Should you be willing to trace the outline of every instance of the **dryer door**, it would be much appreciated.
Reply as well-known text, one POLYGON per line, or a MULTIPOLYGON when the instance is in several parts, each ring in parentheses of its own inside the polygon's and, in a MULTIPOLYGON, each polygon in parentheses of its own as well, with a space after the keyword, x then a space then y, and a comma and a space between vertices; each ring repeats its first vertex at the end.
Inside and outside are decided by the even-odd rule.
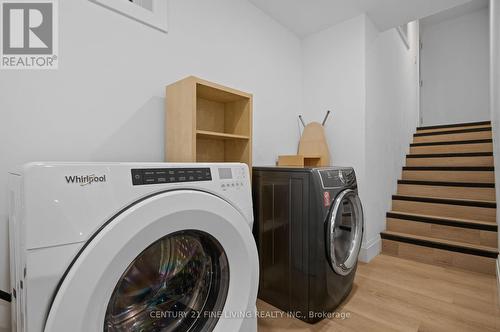
POLYGON ((258 262, 255 244, 247 221, 232 205, 217 196, 200 191, 180 190, 161 193, 142 200, 125 209, 108 222, 84 245, 59 284, 46 322, 45 331, 80 331, 238 331, 248 310, 255 307, 258 279, 258 262))
POLYGON ((350 189, 341 192, 335 201, 331 211, 330 217, 327 221, 327 251, 329 255, 330 263, 335 272, 341 275, 348 275, 356 265, 362 241, 364 226, 364 217, 361 202, 356 192, 350 189))

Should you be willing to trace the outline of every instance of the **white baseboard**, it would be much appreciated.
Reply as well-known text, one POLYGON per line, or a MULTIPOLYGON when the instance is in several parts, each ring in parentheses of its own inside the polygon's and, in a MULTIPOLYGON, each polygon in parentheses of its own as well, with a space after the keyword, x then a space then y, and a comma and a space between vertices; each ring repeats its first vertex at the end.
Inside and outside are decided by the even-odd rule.
POLYGON ((363 245, 362 245, 359 256, 359 261, 367 263, 369 262, 379 254, 380 254, 381 250, 381 240, 380 236, 377 236, 376 238, 363 245))

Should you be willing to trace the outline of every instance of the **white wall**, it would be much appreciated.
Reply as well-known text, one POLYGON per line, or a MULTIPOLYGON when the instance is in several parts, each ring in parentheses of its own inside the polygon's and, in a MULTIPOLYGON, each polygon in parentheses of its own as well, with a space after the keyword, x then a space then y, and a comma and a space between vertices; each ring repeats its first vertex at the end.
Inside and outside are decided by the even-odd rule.
POLYGON ((397 179, 400 175, 406 152, 417 123, 418 115, 418 97, 416 56, 418 51, 418 26, 414 22, 410 29, 412 50, 406 49, 398 33, 395 29, 380 33, 368 17, 362 15, 305 38, 303 45, 304 108, 308 121, 321 120, 326 110, 331 109, 333 114, 325 129, 334 165, 354 166, 358 177, 360 196, 364 207, 366 222, 366 232, 360 259, 368 262, 380 251, 380 239, 379 234, 385 227, 385 214, 390 208, 391 196, 395 191, 397 179))
MULTIPOLYGON (((500 171, 497 171, 500 167, 500 3, 496 0, 490 0, 490 40, 491 44, 490 55, 490 89, 491 115, 493 131, 494 155, 495 166, 497 170, 495 174, 495 183, 500 184, 500 171)), ((500 185, 497 185, 496 188, 496 193, 497 197, 500 197, 500 185)), ((497 224, 500 219, 500 212, 497 208, 497 224)), ((500 265, 500 257, 497 263, 498 268, 500 265)), ((500 232, 499 234, 499 248, 500 246, 500 232)), ((500 283, 500 274, 498 274, 498 279, 500 283)), ((499 289, 499 298, 500 296, 500 287, 499 289)))
POLYGON ((489 42, 488 8, 483 8, 454 18, 431 24, 424 24, 422 30, 423 49, 422 54, 422 76, 424 84, 422 90, 422 113, 424 125, 429 125, 478 121, 489 119, 489 42))
POLYGON ((392 29, 380 34, 368 18, 366 25, 367 29, 366 56, 366 142, 365 148, 366 160, 366 197, 364 206, 367 219, 365 242, 361 257, 368 260, 374 257, 380 249, 380 232, 386 229, 386 214, 391 208, 391 196, 396 192, 397 182, 401 175, 402 167, 418 122, 418 53, 419 31, 418 22, 411 22, 408 30, 410 50, 404 45, 397 29, 392 29))
POLYGON ((364 175, 364 164, 365 124, 364 120, 365 104, 364 39, 364 14, 308 37, 303 40, 304 113, 306 122, 316 121, 321 123, 327 110, 332 110, 332 114, 327 123, 325 130, 331 154, 331 162, 336 165, 354 166, 358 177, 362 179, 364 175))
MULTIPOLYGON (((163 161, 164 86, 190 74, 254 93, 254 160, 256 165, 273 164, 277 154, 295 154, 298 137, 296 118, 302 103, 301 62, 301 45, 299 39, 245 0, 169 0, 169 34, 163 34, 85 0, 72 1, 60 1, 60 62, 58 71, 2 71, 0 75, 0 156, 0 261, 0 289, 8 289, 8 261, 6 186, 7 171, 16 165, 35 160, 98 161, 163 161)), ((0 303, 0 330, 8 325, 7 305, 0 303)))

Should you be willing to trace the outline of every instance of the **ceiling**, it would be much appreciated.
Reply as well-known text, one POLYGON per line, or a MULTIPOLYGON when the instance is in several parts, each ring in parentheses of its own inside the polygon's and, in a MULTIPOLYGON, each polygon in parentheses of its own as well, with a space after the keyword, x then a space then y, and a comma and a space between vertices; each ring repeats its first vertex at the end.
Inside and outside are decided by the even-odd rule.
POLYGON ((382 31, 410 22, 471 1, 473 2, 482 0, 248 0, 286 27, 301 37, 314 33, 364 13, 368 15, 377 27, 382 31))
POLYGON ((486 8, 490 5, 488 0, 475 0, 466 3, 462 5, 458 6, 452 8, 427 17, 421 20, 421 24, 426 25, 430 25, 442 22, 443 21, 455 18, 460 16, 480 9, 486 8))

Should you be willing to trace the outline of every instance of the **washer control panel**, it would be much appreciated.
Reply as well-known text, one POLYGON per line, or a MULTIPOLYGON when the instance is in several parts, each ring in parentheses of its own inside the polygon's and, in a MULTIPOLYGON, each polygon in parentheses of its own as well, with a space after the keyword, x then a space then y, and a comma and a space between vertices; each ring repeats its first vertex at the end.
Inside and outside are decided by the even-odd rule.
POLYGON ((232 190, 240 190, 244 188, 247 184, 246 173, 243 168, 219 168, 218 170, 220 182, 220 187, 223 191, 232 190))
POLYGON ((132 177, 132 182, 134 186, 141 185, 172 183, 191 182, 210 181, 212 180, 212 176, 210 168, 167 168, 163 169, 131 169, 132 177))

